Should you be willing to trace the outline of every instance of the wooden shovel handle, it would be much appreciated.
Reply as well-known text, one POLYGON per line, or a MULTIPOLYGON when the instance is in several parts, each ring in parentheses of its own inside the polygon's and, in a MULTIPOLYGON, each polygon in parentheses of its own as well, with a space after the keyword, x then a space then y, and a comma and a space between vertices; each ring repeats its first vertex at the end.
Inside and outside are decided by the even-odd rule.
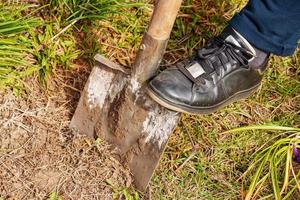
POLYGON ((132 83, 135 83, 135 87, 134 85, 133 88, 137 88, 134 92, 150 78, 154 75, 161 61, 167 45, 170 34, 180 8, 182 0, 160 0, 156 1, 155 8, 147 31, 144 36, 139 50, 135 61, 132 68, 132 83))
POLYGON ((160 40, 165 40, 169 38, 173 26, 178 13, 182 2, 182 0, 160 0, 155 4, 155 8, 150 23, 148 30, 148 34, 154 38, 160 40))

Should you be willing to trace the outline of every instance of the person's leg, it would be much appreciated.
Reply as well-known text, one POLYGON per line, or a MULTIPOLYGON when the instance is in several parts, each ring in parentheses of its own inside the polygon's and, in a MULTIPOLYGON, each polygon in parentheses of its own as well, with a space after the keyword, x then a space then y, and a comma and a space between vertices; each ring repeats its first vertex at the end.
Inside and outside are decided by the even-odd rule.
POLYGON ((277 55, 284 56, 291 55, 297 47, 297 43, 300 38, 300 0, 250 0, 246 7, 239 13, 234 16, 229 25, 242 35, 252 44, 256 47, 266 52, 269 52, 277 55))
POLYGON ((247 97, 259 87, 265 70, 267 65, 270 53, 283 56, 290 55, 294 52, 297 46, 297 41, 300 37, 300 0, 251 0, 245 8, 238 14, 234 16, 229 25, 223 32, 204 47, 198 50, 189 60, 178 63, 174 66, 167 69, 154 78, 149 82, 148 91, 149 95, 157 102, 163 106, 176 111, 194 114, 206 114, 211 113, 237 100, 247 97))

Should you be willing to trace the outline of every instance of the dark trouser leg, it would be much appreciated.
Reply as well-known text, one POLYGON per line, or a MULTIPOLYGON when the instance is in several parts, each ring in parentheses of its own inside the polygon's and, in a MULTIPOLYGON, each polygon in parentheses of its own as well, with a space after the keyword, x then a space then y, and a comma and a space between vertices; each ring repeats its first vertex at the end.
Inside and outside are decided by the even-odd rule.
POLYGON ((237 31, 249 41, 255 47, 267 52, 282 56, 287 56, 293 54, 293 53, 297 47, 297 43, 300 38, 300 0, 250 0, 246 7, 239 13, 235 15, 231 21, 229 26, 233 27, 237 31))

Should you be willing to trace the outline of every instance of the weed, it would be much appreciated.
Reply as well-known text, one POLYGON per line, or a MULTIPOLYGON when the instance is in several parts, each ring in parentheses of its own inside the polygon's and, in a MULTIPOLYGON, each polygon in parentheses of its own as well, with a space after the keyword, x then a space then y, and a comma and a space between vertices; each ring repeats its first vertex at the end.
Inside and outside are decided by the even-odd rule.
POLYGON ((57 192, 52 192, 49 196, 48 200, 62 200, 62 196, 61 198, 60 196, 55 193, 57 192))
POLYGON ((267 125, 269 126, 251 126, 239 128, 224 132, 227 134, 243 131, 260 130, 271 130, 284 131, 286 136, 282 137, 283 134, 278 135, 270 140, 263 146, 258 149, 256 154, 244 175, 244 180, 250 177, 251 183, 245 195, 245 200, 250 200, 258 197, 280 199, 287 199, 291 197, 299 186, 299 180, 300 172, 294 169, 293 162, 293 149, 298 147, 300 143, 300 128, 284 127, 267 125), (273 194, 265 194, 261 195, 261 192, 268 186, 271 181, 273 194))
POLYGON ((81 51, 76 50, 75 40, 73 36, 69 34, 65 34, 61 36, 61 38, 55 41, 52 41, 53 33, 52 25, 48 24, 42 29, 43 34, 39 34, 33 31, 30 32, 31 38, 31 42, 33 49, 32 54, 37 63, 39 67, 39 79, 41 83, 45 86, 49 77, 49 75, 56 72, 58 66, 64 66, 65 70, 70 68, 70 64, 73 60, 77 58, 81 51))
POLYGON ((122 188, 115 185, 113 183, 111 180, 107 179, 106 182, 112 189, 113 191, 113 199, 117 199, 132 200, 140 200, 140 198, 138 192, 130 192, 128 188, 122 188))

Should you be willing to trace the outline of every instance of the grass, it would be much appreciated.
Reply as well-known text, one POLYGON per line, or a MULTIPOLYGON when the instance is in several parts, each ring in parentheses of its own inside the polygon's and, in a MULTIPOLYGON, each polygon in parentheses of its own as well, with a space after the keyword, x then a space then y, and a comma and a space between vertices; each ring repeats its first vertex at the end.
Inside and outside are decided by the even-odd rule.
MULTIPOLYGON (((220 111, 208 116, 194 116, 184 115, 181 120, 181 124, 171 139, 158 171, 151 185, 154 192, 153 199, 242 199, 250 185, 251 175, 250 173, 243 185, 242 177, 253 159, 253 154, 264 144, 279 133, 267 130, 240 131, 234 134, 221 132, 238 127, 252 125, 278 125, 292 127, 299 127, 300 118, 299 113, 299 89, 300 83, 297 74, 299 75, 299 51, 294 56, 286 58, 272 57, 269 67, 261 88, 251 98, 239 102, 225 108, 220 111), (177 170, 193 152, 189 139, 186 133, 187 131, 192 135, 197 147, 197 153, 181 170, 177 170)), ((186 57, 191 54, 193 48, 197 48, 205 44, 212 36, 220 32, 235 11, 244 5, 242 1, 232 1, 228 2, 218 1, 195 1, 186 3, 182 10, 182 17, 178 18, 174 30, 165 62, 166 67, 170 65, 182 56, 186 57)), ((259 198, 272 193, 272 182, 266 181, 267 186, 260 194, 259 198)), ((296 191, 296 198, 299 193, 296 191)), ((270 199, 274 199, 271 195, 270 199)))
MULTIPOLYGON (((268 129, 271 127, 299 127, 300 121, 300 82, 299 78, 300 70, 300 50, 291 57, 283 58, 272 56, 269 67, 259 91, 250 98, 233 104, 211 115, 195 116, 183 115, 180 124, 171 138, 168 146, 157 171, 151 182, 152 199, 223 199, 241 199, 254 194, 259 198, 270 195, 268 199, 272 199, 286 187, 286 176, 277 176, 275 172, 279 174, 289 168, 284 164, 278 164, 273 150, 268 154, 260 154, 262 159, 274 160, 268 163, 259 162, 255 163, 255 159, 260 161, 256 153, 266 144, 275 148, 285 148, 280 162, 291 156, 289 152, 291 147, 290 143, 275 147, 274 136, 282 144, 282 133, 268 129), (264 165, 261 178, 253 179, 255 172, 251 168, 259 169, 264 165), (265 181, 259 193, 255 190, 251 191, 254 186, 265 181), (189 140, 188 133, 195 142, 195 152, 189 140), (259 130, 253 125, 264 125, 259 130), (259 182, 265 174, 269 174, 263 181, 259 182), (234 128, 252 126, 243 129, 234 128), (236 131, 225 132, 232 129, 236 131)), ((0 85, 18 90, 27 76, 33 76, 38 73, 40 81, 45 85, 51 75, 56 73, 57 69, 70 69, 79 60, 89 63, 94 54, 98 51, 126 66, 132 63, 151 13, 150 5, 141 6, 142 0, 135 4, 130 4, 130 8, 121 6, 122 1, 73 0, 43 1, 38 12, 33 16, 26 14, 27 23, 18 21, 25 15, 21 8, 11 16, 8 7, 1 7, 0 20, 0 28, 3 21, 3 16, 9 16, 12 21, 17 20, 22 29, 17 29, 15 35, 0 35, 0 42, 9 42, 10 47, 26 48, 26 51, 14 51, 16 60, 22 61, 30 55, 29 63, 24 63, 17 69, 25 69, 24 75, 13 67, 0 65, 1 73, 0 85), (41 18, 42 26, 34 23, 37 17, 41 18), (32 31, 28 31, 27 25, 37 27, 32 31), (112 17, 111 12, 117 14, 112 17), (8 68, 9 72, 4 71, 8 68)), ((164 68, 189 55, 196 49, 202 46, 212 37, 221 31, 235 12, 242 8, 246 1, 239 0, 222 1, 217 0, 186 0, 176 21, 162 67, 164 68)), ((132 194, 124 188, 115 190, 116 197, 138 198, 133 190, 132 194)), ((294 189, 295 194, 289 198, 299 197, 299 192, 294 189)), ((31 8, 26 10, 35 11, 31 8)))
POLYGON ((0 2, 0 88, 2 89, 6 87, 12 87, 16 94, 19 89, 23 78, 33 73, 39 69, 34 65, 32 58, 30 60, 31 46, 26 35, 24 35, 25 32, 38 26, 40 23, 37 18, 31 16, 25 17, 22 16, 22 12, 30 8, 30 5, 24 6, 11 6, 0 2), (11 11, 16 10, 16 13, 11 11))
POLYGON ((105 182, 112 188, 113 192, 113 199, 119 199, 121 198, 127 200, 138 200, 140 199, 139 194, 140 193, 136 192, 129 191, 127 187, 121 187, 117 186, 109 179, 108 178, 105 182))
MULTIPOLYGON (((26 77, 35 75, 37 70, 39 79, 43 86, 47 87, 47 82, 51 74, 55 74, 57 68, 70 69, 72 62, 85 53, 85 51, 79 48, 81 41, 75 39, 77 34, 80 32, 90 33, 94 26, 96 20, 104 20, 108 18, 112 18, 126 8, 138 7, 142 5, 141 3, 121 1, 111 0, 44 0, 37 4, 24 4, 17 2, 0 3, 0 41, 3 46, 1 46, 0 59, 1 74, 0 85, 1 88, 11 88, 18 91, 22 88, 22 82, 26 77)), ((88 59, 92 60, 94 55, 98 49, 97 47, 89 56, 88 59)))
POLYGON ((227 134, 250 130, 269 130, 284 131, 284 133, 278 135, 270 140, 257 150, 253 159, 244 175, 244 180, 252 180, 246 193, 243 197, 247 200, 254 199, 258 197, 265 187, 269 187, 269 183, 272 183, 273 194, 265 195, 265 198, 270 197, 275 197, 275 199, 287 199, 292 196, 299 185, 299 174, 298 169, 294 169, 297 163, 293 163, 294 148, 298 148, 300 140, 299 139, 300 128, 293 128, 289 127, 260 125, 261 126, 251 126, 238 128, 223 132, 227 134))
MULTIPOLYGON (((206 116, 190 116, 186 115, 182 117, 182 124, 171 139, 166 153, 163 158, 159 172, 155 177, 152 186, 156 192, 156 198, 165 199, 178 199, 183 196, 186 199, 241 199, 245 194, 250 182, 246 183, 243 189, 241 177, 247 169, 253 158, 252 154, 271 138, 279 134, 270 130, 239 131, 235 134, 229 133, 220 134, 224 131, 247 125, 264 124, 290 126, 299 126, 300 119, 299 114, 299 90, 294 90, 296 85, 299 86, 299 81, 286 73, 278 74, 276 70, 283 70, 283 65, 279 68, 269 68, 267 76, 262 87, 259 92, 249 99, 234 104, 212 115, 206 116), (188 138, 183 129, 187 129, 193 137, 198 147, 198 152, 191 161, 186 164, 184 168, 178 172, 176 170, 187 158, 192 152, 191 146, 188 138), (278 87, 283 88, 289 92, 286 94, 278 91, 278 87), (273 81, 267 81, 273 75, 273 81), (280 76, 277 80, 274 76, 280 76)), ((263 192, 262 196, 272 193, 272 188, 263 192)), ((276 65, 280 65, 285 59, 276 62, 276 65)), ((250 180, 252 176, 247 176, 250 180)), ((267 182, 271 186, 271 182, 267 182)))

